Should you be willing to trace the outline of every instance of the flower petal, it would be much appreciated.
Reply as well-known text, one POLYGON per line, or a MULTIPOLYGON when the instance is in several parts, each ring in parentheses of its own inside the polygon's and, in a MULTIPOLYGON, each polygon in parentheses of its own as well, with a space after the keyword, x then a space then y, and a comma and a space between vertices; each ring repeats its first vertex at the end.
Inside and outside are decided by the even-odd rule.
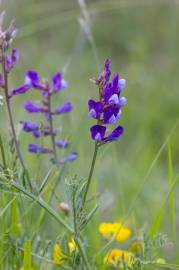
POLYGON ((28 146, 28 150, 29 152, 38 154, 39 153, 52 153, 52 149, 48 148, 46 148, 39 146, 35 144, 29 144, 28 146))
POLYGON ((10 96, 17 95, 18 94, 22 94, 28 91, 30 87, 27 85, 23 85, 17 88, 13 89, 12 89, 9 95, 10 96))
POLYGON ((25 84, 31 86, 35 88, 39 86, 39 79, 40 81, 39 75, 36 71, 32 70, 30 70, 26 73, 25 80, 25 84))
POLYGON ((25 101, 24 104, 24 108, 30 113, 35 113, 46 112, 46 109, 39 107, 34 104, 30 101, 25 101))
POLYGON ((120 91, 126 88, 126 80, 124 79, 120 79, 118 83, 118 86, 120 91))
POLYGON ((119 107, 114 105, 112 105, 108 106, 106 109, 105 107, 104 114, 104 120, 103 120, 105 124, 112 124, 117 123, 115 122, 119 119, 121 112, 120 114, 120 110, 119 107))
POLYGON ((120 138, 124 131, 124 128, 121 126, 119 126, 111 132, 108 136, 103 139, 103 141, 108 142, 112 141, 116 141, 120 138))
POLYGON ((62 148, 67 148, 69 146, 69 142, 63 141, 65 140, 61 140, 56 142, 57 147, 62 148))
POLYGON ((71 162, 75 161, 77 159, 78 153, 77 152, 73 152, 71 153, 66 157, 66 161, 71 162))
POLYGON ((58 108, 53 111, 53 112, 51 113, 56 115, 70 112, 73 108, 72 104, 69 102, 67 102, 65 103, 58 108))
POLYGON ((13 48, 12 51, 11 55, 12 65, 14 66, 20 58, 20 52, 15 48, 13 48))
POLYGON ((67 82, 63 79, 62 74, 59 72, 57 72, 53 75, 52 80, 52 86, 50 90, 50 92, 51 94, 55 92, 59 91, 63 89, 66 89, 68 86, 67 82))
POLYGON ((96 141, 102 141, 102 140, 104 137, 106 129, 106 127, 98 125, 95 125, 91 127, 90 130, 92 139, 96 141))
POLYGON ((20 122, 22 125, 23 130, 26 132, 38 131, 39 129, 39 125, 35 123, 24 121, 20 121, 20 122))

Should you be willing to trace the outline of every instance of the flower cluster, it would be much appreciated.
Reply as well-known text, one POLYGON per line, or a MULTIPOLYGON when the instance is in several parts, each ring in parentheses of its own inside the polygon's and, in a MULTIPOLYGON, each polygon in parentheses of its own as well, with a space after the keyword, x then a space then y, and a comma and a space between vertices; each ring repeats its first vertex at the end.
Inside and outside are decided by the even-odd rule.
POLYGON ((28 151, 32 153, 46 153, 53 154, 52 162, 57 163, 62 164, 66 162, 74 161, 77 157, 77 153, 75 152, 70 153, 70 154, 58 161, 57 159, 56 148, 64 149, 69 146, 69 142, 62 140, 56 140, 56 136, 60 133, 60 129, 54 129, 53 124, 53 117, 70 112, 74 108, 70 102, 66 102, 53 110, 52 105, 52 95, 62 90, 67 88, 68 84, 63 78, 62 73, 58 72, 53 75, 50 83, 46 80, 41 80, 39 74, 33 70, 29 70, 25 76, 24 84, 17 88, 11 90, 8 97, 13 97, 14 95, 23 94, 31 88, 38 90, 41 94, 42 97, 40 101, 34 102, 27 100, 24 103, 24 107, 27 112, 31 114, 35 113, 44 115, 45 121, 43 124, 38 124, 33 122, 27 121, 20 121, 22 128, 25 132, 30 133, 36 138, 50 136, 52 139, 52 147, 47 147, 41 146, 37 144, 29 144, 28 151))
POLYGON ((106 254, 106 255, 104 259, 104 263, 108 265, 111 265, 115 267, 119 266, 120 268, 117 269, 128 269, 133 267, 134 261, 134 256, 130 252, 119 249, 114 249, 110 251, 106 254))
MULTIPOLYGON (((131 229, 125 226, 120 222, 115 222, 113 223, 101 223, 99 226, 99 231, 102 235, 104 237, 110 240, 111 240, 122 243, 127 241, 130 238, 131 234, 131 229)), ((108 252, 107 253, 104 258, 104 262, 106 265, 110 265, 116 267, 120 265, 121 267, 120 269, 132 268, 135 258, 134 254, 131 249, 129 251, 118 249, 113 249, 108 252)))
POLYGON ((90 99, 88 102, 89 112, 89 116, 97 120, 97 124, 92 126, 90 130, 92 139, 96 141, 100 144, 104 143, 118 140, 123 133, 123 127, 121 126, 116 127, 112 132, 107 135, 107 126, 116 124, 119 119, 121 115, 121 109, 127 102, 126 98, 120 96, 122 91, 126 87, 126 83, 125 79, 120 79, 117 73, 114 74, 111 81, 110 80, 111 75, 110 62, 109 58, 105 62, 103 71, 100 75, 98 79, 95 80, 96 85, 98 85, 99 89, 99 100, 97 101, 90 99))
POLYGON ((131 235, 131 229, 123 225, 119 222, 114 222, 116 223, 101 223, 99 227, 99 231, 105 238, 109 239, 113 239, 113 238, 118 242, 124 242, 128 240, 131 235))

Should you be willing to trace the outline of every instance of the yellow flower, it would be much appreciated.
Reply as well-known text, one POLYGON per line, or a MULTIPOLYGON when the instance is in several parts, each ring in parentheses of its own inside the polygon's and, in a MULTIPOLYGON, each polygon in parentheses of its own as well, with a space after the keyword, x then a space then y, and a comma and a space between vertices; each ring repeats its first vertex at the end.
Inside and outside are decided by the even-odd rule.
POLYGON ((54 246, 53 255, 53 263, 57 265, 60 265, 64 263, 64 259, 65 257, 63 253, 62 252, 60 245, 56 243, 54 246))
POLYGON ((70 251, 70 253, 74 252, 77 248, 76 244, 73 238, 72 238, 70 242, 68 242, 68 246, 70 251))
POLYGON ((114 249, 107 253, 104 259, 104 263, 110 265, 116 266, 120 264, 125 265, 130 268, 133 266, 134 258, 134 256, 129 252, 122 250, 118 249, 114 249))
POLYGON ((115 238, 115 240, 119 242, 123 242, 127 241, 130 236, 131 236, 131 232, 130 228, 123 226, 121 222, 120 224, 119 222, 117 223, 101 223, 99 226, 99 232, 106 238, 115 238))

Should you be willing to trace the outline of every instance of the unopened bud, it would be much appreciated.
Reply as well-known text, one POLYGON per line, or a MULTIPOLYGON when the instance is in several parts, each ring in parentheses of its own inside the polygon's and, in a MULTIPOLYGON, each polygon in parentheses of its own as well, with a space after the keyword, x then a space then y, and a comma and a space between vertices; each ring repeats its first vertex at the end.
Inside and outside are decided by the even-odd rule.
POLYGON ((64 202, 61 202, 59 205, 60 208, 67 216, 70 210, 70 208, 68 204, 64 202))

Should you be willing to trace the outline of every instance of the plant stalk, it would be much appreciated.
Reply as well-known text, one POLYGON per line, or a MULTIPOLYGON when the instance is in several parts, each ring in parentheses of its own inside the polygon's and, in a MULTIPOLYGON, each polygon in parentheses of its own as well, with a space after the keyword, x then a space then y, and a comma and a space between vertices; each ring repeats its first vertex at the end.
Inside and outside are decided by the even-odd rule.
POLYGON ((51 96, 48 96, 47 101, 48 99, 48 105, 49 121, 50 128, 51 140, 53 150, 53 154, 55 162, 56 165, 57 163, 57 154, 55 141, 55 137, 53 123, 53 118, 51 112, 51 96))
POLYGON ((17 154, 17 155, 22 166, 25 172, 26 170, 25 165, 20 151, 19 146, 17 139, 16 133, 14 125, 12 113, 10 104, 10 100, 8 94, 9 87, 8 86, 8 75, 6 71, 6 60, 4 52, 2 50, 2 69, 4 80, 4 86, 5 98, 8 112, 10 124, 14 141, 15 146, 17 154))
POLYGON ((92 178, 93 174, 96 161, 98 150, 98 144, 99 143, 95 142, 95 147, 93 156, 91 165, 88 178, 87 181, 87 183, 83 199, 83 205, 85 205, 86 199, 88 193, 92 178))

